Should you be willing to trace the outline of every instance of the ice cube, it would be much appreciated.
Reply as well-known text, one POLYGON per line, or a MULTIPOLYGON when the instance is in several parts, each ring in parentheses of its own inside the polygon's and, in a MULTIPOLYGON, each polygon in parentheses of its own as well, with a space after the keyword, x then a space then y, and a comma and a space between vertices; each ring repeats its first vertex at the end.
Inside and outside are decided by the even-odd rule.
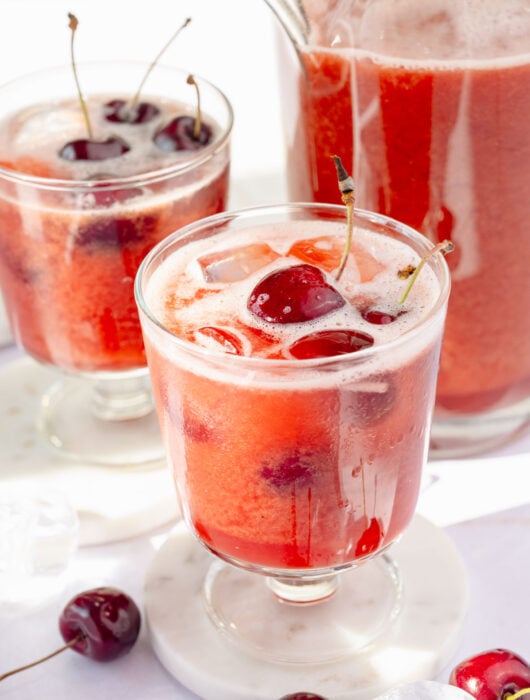
POLYGON ((241 280, 277 259, 279 255, 266 243, 253 243, 240 247, 227 249, 206 255, 197 260, 201 268, 206 282, 227 283, 241 280))
POLYGON ((0 614, 17 614, 28 608, 41 604, 61 590, 61 582, 76 549, 78 538, 78 519, 75 511, 61 494, 54 491, 33 493, 14 488, 4 490, 0 496, 0 614))
POLYGON ((420 681, 394 688, 375 698, 375 700, 473 700, 473 697, 465 691, 454 686, 433 681, 420 681))
MULTIPOLYGON (((320 237, 300 240, 293 244, 288 252, 299 259, 329 272, 339 267, 344 247, 344 242, 334 236, 322 236, 320 237)), ((384 270, 384 266, 368 251, 353 241, 351 250, 351 254, 358 269, 360 282, 367 282, 384 270)))
POLYGON ((65 106, 64 107, 46 108, 41 107, 30 109, 18 115, 11 125, 10 138, 12 144, 15 148, 26 150, 31 152, 40 146, 54 141, 54 137, 62 142, 66 142, 72 139, 86 135, 86 127, 81 109, 77 107, 65 106))

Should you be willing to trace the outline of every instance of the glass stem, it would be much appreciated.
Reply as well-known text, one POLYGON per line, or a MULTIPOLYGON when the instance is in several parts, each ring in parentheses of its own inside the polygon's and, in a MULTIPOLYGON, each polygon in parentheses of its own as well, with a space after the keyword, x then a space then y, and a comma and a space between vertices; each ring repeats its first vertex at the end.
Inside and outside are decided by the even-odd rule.
POLYGON ((92 401, 92 412, 96 417, 106 421, 119 421, 138 418, 148 415, 153 409, 153 400, 148 377, 143 376, 124 379, 107 379, 103 381, 93 381, 91 401, 92 401))
POLYGON ((301 605, 307 605, 320 602, 332 597, 338 588, 338 576, 335 574, 315 577, 267 577, 266 581, 269 588, 280 601, 292 604, 301 605))

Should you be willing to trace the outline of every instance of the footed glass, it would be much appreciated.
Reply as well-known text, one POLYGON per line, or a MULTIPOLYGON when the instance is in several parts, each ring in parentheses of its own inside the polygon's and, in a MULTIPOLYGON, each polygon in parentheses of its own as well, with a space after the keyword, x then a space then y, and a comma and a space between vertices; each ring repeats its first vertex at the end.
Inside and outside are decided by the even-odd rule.
MULTIPOLYGON (((344 206, 294 204, 232 212, 206 218, 180 230, 155 247, 141 265, 135 285, 157 410, 184 517, 192 532, 215 556, 203 587, 207 612, 220 633, 259 657, 284 663, 326 663, 360 651, 386 633, 400 612, 401 577, 390 550, 414 515, 426 453, 449 283, 448 271, 442 256, 432 256, 422 272, 430 283, 429 301, 408 328, 359 351, 296 359, 277 338, 287 333, 291 339, 313 331, 316 323, 337 325, 331 339, 343 338, 340 314, 376 336, 382 328, 363 323, 356 308, 383 291, 382 275, 395 285, 394 267, 385 270, 379 248, 398 243, 405 260, 419 260, 433 245, 414 231, 385 217, 356 210, 353 252, 340 290, 349 296, 341 309, 308 322, 285 324, 257 320, 248 310, 249 292, 269 271, 314 256, 324 269, 343 243, 346 217, 344 206), (206 310, 213 303, 213 321, 206 310)), ((419 296, 401 311, 404 316, 420 310, 419 296)), ((290 300, 281 311, 289 314, 294 302, 290 300)))
POLYGON ((67 457, 107 465, 147 465, 161 462, 164 454, 152 399, 139 320, 133 294, 134 277, 141 260, 152 247, 172 231, 196 219, 225 209, 228 188, 229 142, 232 123, 232 108, 220 90, 198 77, 194 78, 200 94, 200 126, 211 131, 202 144, 190 138, 174 152, 157 147, 154 134, 176 117, 184 115, 193 128, 197 113, 197 97, 185 71, 157 65, 152 71, 136 108, 129 104, 149 66, 139 63, 105 62, 77 66, 95 142, 114 141, 123 152, 111 157, 96 155, 71 160, 58 154, 68 142, 80 151, 88 132, 70 67, 52 69, 16 80, 0 88, 2 127, 0 141, 0 283, 12 332, 17 343, 36 361, 58 370, 58 381, 43 396, 38 424, 48 443, 67 457), (110 106, 120 99, 124 102, 127 118, 120 120, 110 106))

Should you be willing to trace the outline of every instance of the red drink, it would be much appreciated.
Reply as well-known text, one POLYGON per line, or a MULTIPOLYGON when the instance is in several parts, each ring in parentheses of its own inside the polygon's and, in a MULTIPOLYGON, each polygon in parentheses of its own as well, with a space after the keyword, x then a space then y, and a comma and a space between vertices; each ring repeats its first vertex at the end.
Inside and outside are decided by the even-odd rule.
POLYGON ((199 81, 203 107, 202 121, 212 130, 210 141, 196 150, 164 151, 153 142, 156 131, 183 113, 194 118, 194 91, 186 82, 187 73, 158 67, 150 77, 148 92, 140 98, 159 111, 151 119, 137 123, 108 121, 106 102, 122 98, 127 105, 146 70, 138 64, 80 66, 95 140, 118 137, 128 144, 128 152, 101 160, 68 160, 58 155, 66 143, 88 137, 70 69, 19 81, 3 88, 3 102, 11 112, 3 118, 0 145, 0 281, 15 338, 33 358, 73 372, 114 372, 145 367, 145 355, 133 291, 134 276, 142 259, 155 244, 176 229, 200 217, 224 210, 227 200, 231 111, 224 97, 212 85, 199 81))
MULTIPOLYGON (((521 310, 530 302, 529 254, 527 223, 530 212, 530 72, 530 28, 525 4, 515 1, 491 4, 396 1, 371 3, 361 21, 342 16, 343 23, 355 32, 356 49, 336 41, 336 50, 308 46, 300 52, 306 74, 290 77, 297 82, 299 139, 290 152, 290 196, 295 200, 338 201, 331 154, 354 152, 358 205, 387 215, 409 224, 436 242, 449 237, 457 247, 449 262, 452 273, 452 287, 437 392, 437 419, 461 420, 463 442, 474 443, 470 428, 474 415, 479 426, 483 415, 503 408, 510 422, 498 428, 502 432, 514 430, 528 418, 528 411, 514 407, 530 395, 530 324, 522 322, 521 310)), ((326 46, 325 33, 314 39, 326 46)))
MULTIPOLYGON (((244 566, 254 565, 268 569, 328 569, 347 565, 383 550, 406 528, 414 512, 426 450, 447 290, 445 268, 439 260, 423 271, 404 306, 397 303, 406 283, 396 275, 428 250, 426 242, 379 217, 358 213, 354 251, 339 282, 329 272, 337 267, 344 242, 344 208, 284 208, 214 217, 187 228, 157 247, 142 266, 136 285, 155 399, 183 510, 198 537, 219 556, 244 566), (256 287, 256 303, 272 298, 255 286, 266 277, 302 265, 317 267, 343 301, 331 311, 307 321, 273 322, 260 318, 247 306, 256 287), (344 337, 355 343, 371 338, 373 344, 356 352, 344 350, 344 337), (373 322, 377 311, 387 313, 387 323, 373 322)), ((280 307, 280 313, 297 313, 297 290, 280 307)))

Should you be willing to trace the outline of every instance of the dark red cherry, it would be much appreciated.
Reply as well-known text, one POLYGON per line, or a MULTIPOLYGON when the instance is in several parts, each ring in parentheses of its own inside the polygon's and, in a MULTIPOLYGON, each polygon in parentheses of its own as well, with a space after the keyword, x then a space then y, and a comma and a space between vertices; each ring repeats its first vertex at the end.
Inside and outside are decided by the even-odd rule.
POLYGON ((282 696, 279 700, 327 700, 323 696, 312 693, 302 692, 294 693, 282 696))
POLYGON ((147 123, 159 115, 161 111, 154 105, 147 102, 142 102, 136 103, 132 108, 126 100, 116 99, 105 103, 104 108, 104 116, 107 121, 115 123, 140 124, 147 123))
POLYGON ((195 151, 205 146, 211 141, 212 135, 212 131, 208 125, 203 122, 201 124, 199 134, 195 136, 195 118, 190 116, 179 116, 170 121, 170 122, 156 131, 153 140, 157 147, 166 152, 185 151, 195 151))
POLYGON ((270 274, 260 281, 252 291, 246 307, 259 318, 271 323, 279 323, 283 324, 308 321, 329 313, 343 306, 346 302, 339 292, 327 282, 323 272, 316 267, 308 264, 301 264, 275 271, 270 274))
POLYGON ((59 155, 62 159, 70 161, 101 161, 117 157, 129 151, 130 147, 127 142, 119 137, 110 137, 104 141, 99 141, 91 139, 81 139, 67 143, 60 151, 59 155))
POLYGON ((371 347, 374 343, 374 339, 369 334, 353 330, 324 330, 307 335, 297 340, 289 347, 289 351, 292 356, 298 359, 306 359, 326 357, 332 357, 354 352, 371 347))
POLYGON ((84 247, 121 249, 126 246, 136 244, 148 240, 156 229, 158 222, 156 218, 150 215, 140 215, 128 217, 118 217, 110 216, 87 217, 87 223, 81 224, 75 233, 75 245, 84 247))
POLYGON ((271 486, 277 491, 281 492, 294 486, 303 488, 310 486, 313 480, 313 472, 318 466, 318 462, 312 452, 296 449, 291 453, 287 454, 277 461, 272 460, 264 464, 261 469, 260 476, 271 486))
POLYGON ((118 589, 110 587, 101 587, 85 591, 71 599, 60 614, 59 625, 60 633, 67 644, 80 635, 80 640, 70 647, 79 653, 101 662, 110 661, 128 653, 137 640, 141 623, 140 611, 131 597, 118 589))
POLYGON ((368 309, 366 310, 362 310, 361 313, 362 317, 368 322, 375 325, 384 325, 389 324, 395 321, 404 312, 392 313, 385 311, 374 309, 368 309))
POLYGON ((510 696, 523 689, 530 689, 530 665, 521 656, 507 649, 495 648, 478 654, 467 659, 456 666, 450 674, 449 683, 466 691, 477 700, 508 700, 510 696))

